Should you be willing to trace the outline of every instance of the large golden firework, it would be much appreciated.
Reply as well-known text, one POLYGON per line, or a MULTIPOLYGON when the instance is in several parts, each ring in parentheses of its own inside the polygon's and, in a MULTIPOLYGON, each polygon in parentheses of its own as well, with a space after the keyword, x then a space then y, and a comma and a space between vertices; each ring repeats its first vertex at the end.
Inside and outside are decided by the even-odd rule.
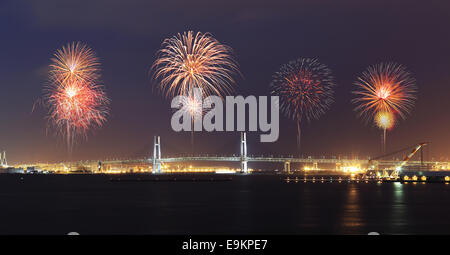
POLYGON ((357 96, 351 101, 356 105, 355 110, 361 116, 367 120, 371 119, 379 112, 389 112, 400 116, 405 119, 407 114, 411 111, 414 105, 416 89, 415 80, 405 67, 399 64, 393 63, 383 63, 369 67, 358 79, 354 84, 359 88, 352 93, 357 96))
POLYGON ((233 74, 238 72, 237 64, 232 55, 232 49, 216 40, 208 33, 188 31, 164 40, 162 47, 159 51, 157 60, 153 64, 152 69, 154 73, 154 78, 159 81, 159 85, 164 94, 169 97, 173 97, 177 95, 191 95, 194 88, 200 88, 204 96, 215 94, 219 96, 232 91, 234 82, 233 74))
POLYGON ((50 81, 54 83, 63 84, 78 81, 84 81, 95 82, 100 77, 99 72, 100 64, 94 52, 85 44, 78 42, 71 42, 57 51, 52 59, 52 63, 50 66, 50 81))

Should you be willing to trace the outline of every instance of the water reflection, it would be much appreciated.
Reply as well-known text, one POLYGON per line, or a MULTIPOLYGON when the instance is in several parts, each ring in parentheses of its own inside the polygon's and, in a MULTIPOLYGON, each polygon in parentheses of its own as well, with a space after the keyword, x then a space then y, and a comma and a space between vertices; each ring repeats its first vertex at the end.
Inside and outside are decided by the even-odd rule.
POLYGON ((391 210, 390 215, 390 222, 389 226, 391 226, 391 233, 405 233, 405 229, 407 225, 407 208, 405 200, 404 190, 407 184, 403 184, 396 181, 393 185, 393 197, 392 202, 390 206, 391 210))
POLYGON ((359 198, 359 192, 360 192, 358 184, 349 184, 347 187, 347 199, 342 209, 342 215, 339 221, 341 225, 340 231, 341 230, 343 234, 353 233, 359 233, 361 228, 364 226, 364 222, 362 218, 362 214, 361 209, 359 198))

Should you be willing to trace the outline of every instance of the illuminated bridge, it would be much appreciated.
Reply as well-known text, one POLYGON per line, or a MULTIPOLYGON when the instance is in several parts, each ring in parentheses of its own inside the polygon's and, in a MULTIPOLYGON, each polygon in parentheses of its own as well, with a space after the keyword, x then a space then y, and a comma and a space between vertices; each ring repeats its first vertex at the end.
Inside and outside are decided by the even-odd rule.
MULTIPOLYGON (((302 158, 290 156, 255 156, 247 154, 247 146, 246 133, 241 133, 240 142, 240 154, 229 156, 208 155, 196 156, 162 157, 160 137, 154 137, 153 156, 149 158, 137 159, 93 161, 87 161, 60 163, 53 164, 49 163, 26 164, 16 166, 25 169, 28 167, 36 167, 40 169, 46 169, 55 172, 71 172, 74 167, 76 171, 81 170, 89 172, 102 172, 102 166, 106 166, 107 172, 124 172, 123 169, 131 166, 136 172, 147 172, 150 163, 153 174, 163 173, 162 164, 181 163, 186 162, 235 162, 240 164, 240 171, 244 174, 248 174, 248 163, 278 163, 284 165, 284 171, 290 173, 292 163, 299 163, 307 165, 305 170, 319 170, 318 165, 327 165, 327 169, 331 169, 330 166, 334 165, 338 171, 355 171, 374 170, 392 170, 399 169, 407 163, 412 168, 419 168, 423 170, 432 170, 450 169, 450 162, 424 161, 415 161, 409 160, 422 144, 415 146, 414 150, 403 160, 383 160, 379 157, 371 159, 366 158, 364 159, 341 157, 310 157, 302 158)), ((2 157, 0 162, 6 165, 6 157, 2 157)), ((409 146, 408 150, 412 149, 409 146)))
MULTIPOLYGON (((249 162, 281 163, 287 162, 294 163, 308 163, 312 164, 316 163, 321 164, 367 164, 369 160, 367 159, 349 159, 327 158, 314 158, 310 157, 306 158, 282 157, 255 157, 249 156, 245 159, 249 162)), ((227 162, 240 162, 242 157, 236 156, 223 157, 207 156, 186 156, 184 157, 178 157, 162 158, 159 160, 163 163, 168 163, 187 162, 194 161, 227 162)), ((428 161, 409 161, 408 164, 410 165, 433 164, 440 163, 442 162, 428 161)), ((386 165, 399 163, 401 161, 395 160, 379 160, 378 163, 382 163, 386 165)))
MULTIPOLYGON (((153 173, 161 173, 161 164, 164 163, 191 162, 201 161, 218 162, 240 162, 242 173, 247 174, 248 172, 248 162, 283 163, 285 172, 290 172, 290 163, 303 163, 316 165, 319 164, 354 165, 376 165, 395 166, 399 165, 403 166, 407 161, 391 160, 381 160, 334 158, 315 158, 309 157, 305 158, 283 157, 256 157, 247 155, 247 147, 246 132, 241 133, 240 148, 240 156, 194 156, 172 157, 165 158, 161 157, 161 144, 159 135, 154 137, 153 157, 149 159, 153 164, 153 173)), ((422 161, 409 161, 408 160, 408 165, 417 166, 442 164, 442 162, 422 161)), ((409 160, 422 145, 421 145, 406 157, 409 160)))

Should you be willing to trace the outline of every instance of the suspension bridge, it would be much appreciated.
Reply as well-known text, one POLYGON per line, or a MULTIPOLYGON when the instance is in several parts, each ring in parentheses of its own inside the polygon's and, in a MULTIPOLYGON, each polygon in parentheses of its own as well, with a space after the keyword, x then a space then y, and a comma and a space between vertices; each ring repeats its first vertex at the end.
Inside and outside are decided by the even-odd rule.
MULTIPOLYGON (((282 163, 284 166, 284 171, 289 172, 291 171, 290 167, 291 163, 302 163, 315 165, 322 164, 349 165, 367 165, 369 169, 380 165, 391 166, 395 172, 397 171, 406 164, 420 166, 436 164, 438 162, 424 161, 423 158, 422 147, 426 145, 425 142, 413 147, 412 151, 402 160, 382 160, 381 158, 394 154, 392 153, 388 154, 372 159, 353 159, 331 158, 314 158, 310 157, 306 158, 284 157, 260 157, 248 156, 246 133, 242 131, 240 141, 240 156, 193 156, 171 157, 163 158, 161 154, 161 141, 160 136, 154 136, 153 152, 153 156, 150 160, 153 165, 152 173, 162 173, 161 164, 166 163, 191 162, 205 161, 214 162, 239 162, 240 164, 241 173, 248 174, 248 162, 282 163), (412 156, 419 150, 421 151, 421 156, 420 161, 411 161, 412 156)), ((397 151, 394 153, 399 153, 412 147, 408 147, 408 148, 397 151)))
MULTIPOLYGON (((154 174, 160 174, 164 172, 163 164, 197 162, 234 162, 240 165, 240 173, 245 174, 249 174, 249 164, 256 163, 271 163, 280 164, 286 173, 291 173, 291 164, 303 164, 311 170, 319 170, 318 165, 327 166, 323 169, 342 171, 353 171, 356 167, 358 172, 365 171, 376 171, 381 172, 381 176, 389 176, 396 175, 407 163, 409 168, 415 167, 424 171, 433 170, 450 169, 450 162, 428 161, 424 161, 422 148, 427 144, 423 143, 412 146, 377 157, 362 159, 358 158, 336 157, 314 157, 310 156, 305 158, 301 157, 287 156, 259 156, 249 155, 247 144, 247 136, 245 132, 240 133, 240 151, 238 155, 227 156, 207 155, 167 157, 163 157, 161 151, 162 145, 160 136, 155 136, 153 142, 153 153, 152 157, 137 159, 133 159, 71 162, 25 164, 15 166, 24 169, 30 168, 45 169, 51 172, 62 172, 62 173, 80 170, 87 172, 126 172, 126 169, 134 169, 138 172, 146 172, 150 171, 154 174), (401 160, 386 160, 386 157, 405 152, 406 151, 410 152, 401 160), (419 150, 420 160, 410 160, 419 150)), ((6 152, 0 153, 0 167, 4 168, 8 167, 6 160, 6 152)))

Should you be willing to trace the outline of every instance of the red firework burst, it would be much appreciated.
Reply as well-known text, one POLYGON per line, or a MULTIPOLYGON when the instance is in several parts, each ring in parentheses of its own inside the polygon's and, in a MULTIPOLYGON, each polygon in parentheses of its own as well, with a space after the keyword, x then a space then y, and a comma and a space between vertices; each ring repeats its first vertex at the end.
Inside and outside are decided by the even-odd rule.
POLYGON ((394 63, 382 63, 370 67, 361 75, 355 83, 359 90, 353 92, 357 97, 351 101, 356 104, 355 110, 361 116, 368 120, 372 119, 378 112, 387 112, 400 115, 402 118, 406 118, 407 114, 411 111, 414 105, 416 89, 415 80, 407 70, 401 65, 394 63))
POLYGON ((281 67, 280 71, 276 72, 273 77, 274 79, 271 84, 272 94, 276 95, 280 97, 280 105, 285 114, 289 117, 297 121, 297 143, 300 150, 301 123, 305 120, 309 122, 314 119, 318 119, 327 111, 334 100, 333 96, 335 85, 331 70, 325 65, 320 63, 317 59, 304 58, 300 58, 281 67))
POLYGON ((49 109, 49 119, 56 129, 59 134, 66 138, 68 149, 70 154, 77 136, 87 137, 87 131, 93 128, 102 126, 106 119, 109 101, 102 87, 98 82, 99 78, 98 70, 99 64, 92 50, 86 46, 79 43, 76 44, 72 43, 66 48, 64 47, 55 54, 56 57, 51 65, 50 78, 51 83, 46 89, 45 99, 49 109))

